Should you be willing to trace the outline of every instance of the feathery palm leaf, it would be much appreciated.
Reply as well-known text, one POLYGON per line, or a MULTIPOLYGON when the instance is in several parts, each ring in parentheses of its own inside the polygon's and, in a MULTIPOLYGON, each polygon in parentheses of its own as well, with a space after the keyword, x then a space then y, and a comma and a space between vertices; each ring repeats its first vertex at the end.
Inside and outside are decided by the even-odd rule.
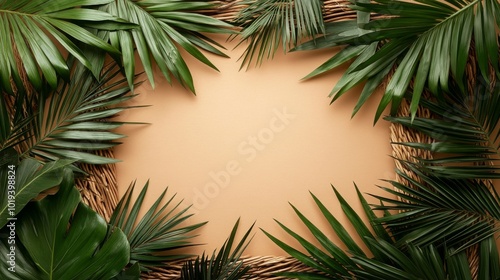
POLYGON ((408 243, 418 246, 424 246, 432 244, 438 247, 444 245, 455 248, 458 252, 494 235, 500 228, 500 198, 492 187, 479 180, 469 179, 451 179, 432 173, 426 174, 417 164, 404 163, 405 167, 417 175, 421 183, 400 171, 397 173, 411 183, 407 186, 397 182, 390 182, 395 189, 383 188, 387 192, 397 197, 397 199, 377 196, 384 204, 373 209, 388 211, 396 210, 398 213, 379 218, 376 221, 389 227, 397 241, 396 245, 401 247, 408 243))
MULTIPOLYGON (((125 80, 116 78, 120 71, 115 64, 104 70, 99 76, 99 80, 94 79, 91 73, 86 67, 70 58, 70 65, 75 62, 70 82, 61 81, 58 91, 41 92, 40 94, 30 97, 21 91, 15 95, 15 111, 8 119, 14 126, 0 144, 1 150, 17 145, 23 157, 34 156, 44 160, 54 160, 60 158, 67 158, 86 163, 101 164, 116 162, 118 160, 95 155, 91 151, 110 148, 120 143, 114 141, 125 136, 110 131, 125 123, 107 120, 130 107, 128 106, 118 107, 122 103, 135 95, 127 95, 130 90, 125 80)), ((96 64, 98 59, 90 59, 96 64)))
MULTIPOLYGON (((284 276, 301 279, 326 279, 352 277, 352 273, 357 267, 350 254, 343 250, 328 237, 330 233, 324 233, 316 226, 295 207, 291 205, 295 212, 322 247, 317 246, 281 223, 277 221, 280 226, 292 237, 298 241, 308 254, 304 253, 299 249, 293 248, 264 230, 264 232, 271 240, 293 257, 308 266, 316 270, 318 272, 286 272, 278 274, 284 276)), ((368 238, 384 241, 393 244, 394 242, 387 231, 379 224, 375 224, 376 215, 370 207, 367 202, 356 187, 357 194, 360 200, 364 210, 364 214, 368 217, 372 226, 372 230, 365 225, 361 218, 351 207, 332 185, 332 187, 335 193, 344 213, 364 243, 376 258, 381 261, 386 262, 390 260, 375 246, 370 242, 368 238)), ((366 254, 335 217, 319 199, 315 195, 311 193, 311 195, 322 214, 335 234, 353 255, 366 257, 366 254)))
POLYGON ((230 24, 199 13, 197 11, 214 7, 213 3, 197 1, 181 1, 177 0, 157 1, 144 0, 140 1, 122 0, 116 0, 102 7, 105 11, 138 25, 138 29, 110 32, 110 43, 122 52, 124 70, 130 85, 132 88, 135 71, 134 53, 136 49, 141 61, 150 82, 154 87, 154 77, 152 59, 169 82, 171 74, 183 85, 188 87, 194 93, 195 91, 191 74, 179 50, 179 46, 200 61, 213 68, 217 69, 203 54, 200 49, 219 55, 226 56, 215 47, 223 47, 202 34, 207 33, 232 33, 230 24))
POLYGON ((480 81, 477 85, 475 92, 457 96, 439 101, 422 100, 421 105, 431 111, 434 116, 432 119, 424 118, 416 118, 412 121, 409 117, 387 117, 386 119, 394 123, 398 123, 428 135, 433 139, 433 143, 393 143, 397 145, 404 145, 432 152, 437 155, 435 159, 421 159, 422 164, 435 173, 452 178, 500 178, 500 167, 497 163, 500 159, 500 133, 498 125, 500 121, 500 114, 498 110, 500 106, 500 90, 498 86, 491 88, 480 81))
MULTIPOLYGON (((438 247, 430 243, 419 246, 412 244, 414 240, 400 239, 400 235, 393 235, 392 231, 393 227, 384 227, 380 222, 390 220, 393 216, 388 210, 400 210, 396 207, 386 208, 382 204, 376 208, 370 207, 356 186, 357 193, 369 222, 370 229, 347 203, 339 193, 334 189, 341 206, 350 223, 369 250, 372 256, 364 252, 330 211, 313 194, 312 196, 326 221, 330 224, 333 231, 347 249, 343 250, 329 238, 330 234, 322 231, 292 205, 295 212, 320 245, 316 245, 279 222, 278 223, 289 235, 300 243, 301 248, 295 248, 264 231, 267 236, 280 247, 303 264, 317 270, 313 272, 307 272, 289 271, 276 274, 283 276, 299 279, 364 279, 369 280, 378 279, 382 280, 417 279, 472 279, 465 251, 447 245, 438 247), (384 216, 380 218, 375 215, 374 209, 384 210, 384 216)), ((479 250, 482 257, 478 269, 481 279, 494 279, 500 276, 499 263, 499 253, 496 247, 495 239, 491 234, 486 236, 479 241, 479 250)), ((410 233, 413 225, 410 218, 407 224, 407 228, 410 233)), ((397 191, 390 191, 391 194, 399 195, 397 191)), ((385 197, 387 201, 393 201, 385 197)))
POLYGON ((248 6, 242 9, 234 21, 236 25, 243 27, 240 44, 249 40, 249 44, 246 48, 240 59, 243 58, 241 68, 245 65, 249 66, 255 58, 255 65, 260 65, 264 59, 268 59, 273 57, 278 48, 282 45, 285 52, 307 38, 313 37, 324 32, 324 27, 322 10, 323 6, 323 1, 315 0, 247 0, 240 3, 248 6))
MULTIPOLYGON (((496 76, 500 75, 497 37, 500 23, 497 19, 500 14, 500 4, 494 0, 457 1, 453 0, 440 1, 434 0, 411 2, 378 0, 372 3, 357 2, 351 7, 359 11, 377 13, 384 17, 359 26, 366 31, 355 36, 355 27, 348 30, 339 30, 333 27, 325 36, 297 47, 296 50, 308 50, 320 47, 346 45, 345 49, 334 56, 329 63, 334 68, 341 63, 347 61, 346 57, 352 58, 358 56, 352 65, 335 86, 330 95, 334 101, 356 85, 366 81, 365 89, 355 109, 353 115, 395 65, 396 70, 389 82, 376 112, 375 121, 379 118, 385 108, 392 102, 392 113, 395 113, 402 99, 406 93, 411 80, 414 79, 413 94, 410 111, 414 118, 424 87, 427 86, 436 96, 440 97, 449 92, 449 81, 452 77, 464 91, 464 75, 468 57, 471 52, 471 45, 475 44, 477 63, 484 78, 488 80, 490 66, 494 69, 496 76), (389 41, 377 50, 372 44, 389 41), (354 46, 372 46, 365 48, 354 48, 354 46)), ((346 25, 345 23, 338 22, 330 24, 335 27, 346 25)), ((311 77, 324 72, 317 70, 311 77)))
POLYGON ((195 260, 188 260, 182 267, 180 280, 228 280, 247 279, 250 277, 246 273, 252 268, 248 265, 244 266, 240 258, 250 241, 246 242, 254 225, 254 223, 246 232, 234 249, 232 249, 239 224, 240 219, 238 219, 233 227, 229 237, 224 243, 217 254, 214 250, 211 258, 203 252, 202 256, 198 256, 195 260))
MULTIPOLYGON (((25 71, 29 82, 39 91, 46 82, 52 88, 57 88, 59 76, 69 80, 70 71, 63 54, 56 46, 55 42, 61 45, 66 51, 74 56, 88 69, 92 69, 92 64, 76 42, 105 51, 117 58, 120 53, 116 48, 86 29, 86 25, 93 25, 98 26, 102 29, 117 29, 130 28, 134 26, 121 19, 90 7, 108 3, 112 0, 60 0, 56 1, 38 0, 21 0, 17 1, 0 1, 0 46, 4 53, 0 58, 0 90, 12 93, 11 78, 15 82, 17 89, 24 88, 19 68, 25 71), (15 61, 16 56, 20 57, 20 65, 15 61)), ((94 71, 94 76, 98 77, 99 73, 94 71)))
POLYGON ((127 191, 116 207, 110 219, 110 224, 119 228, 126 234, 130 244, 130 251, 131 255, 130 260, 131 264, 139 263, 141 270, 146 271, 153 267, 165 266, 164 262, 170 260, 181 259, 190 256, 183 254, 168 253, 177 249, 194 245, 187 240, 195 236, 190 234, 196 229, 204 225, 207 222, 186 226, 179 225, 190 218, 193 214, 185 214, 189 207, 179 210, 180 202, 173 206, 175 195, 170 198, 162 205, 160 205, 165 195, 167 190, 163 191, 144 216, 139 218, 139 212, 142 208, 149 184, 149 180, 143 188, 136 200, 132 204, 131 200, 135 185, 135 181, 130 185, 127 191))

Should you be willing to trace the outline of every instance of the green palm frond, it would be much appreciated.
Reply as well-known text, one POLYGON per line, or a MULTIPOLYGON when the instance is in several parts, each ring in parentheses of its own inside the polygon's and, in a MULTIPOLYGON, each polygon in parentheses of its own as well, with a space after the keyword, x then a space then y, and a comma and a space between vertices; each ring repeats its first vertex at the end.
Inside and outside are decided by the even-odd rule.
MULTIPOLYGON (((470 279, 473 272, 469 267, 464 247, 479 244, 478 250, 482 257, 478 269, 481 279, 495 279, 500 276, 499 263, 499 254, 491 228, 491 223, 487 222, 490 232, 484 235, 481 226, 477 226, 465 220, 456 220, 453 215, 458 216, 467 212, 467 206, 458 206, 471 200, 469 195, 454 202, 457 207, 445 221, 437 220, 442 223, 440 228, 436 226, 436 220, 428 220, 423 212, 419 220, 419 204, 413 202, 427 199, 429 195, 423 191, 419 192, 392 181, 392 183, 402 191, 414 191, 407 195, 390 189, 386 189, 390 194, 406 199, 411 196, 412 201, 406 203, 393 199, 378 197, 383 201, 395 206, 385 206, 381 204, 375 208, 369 205, 356 187, 357 193, 369 222, 367 226, 335 189, 336 196, 349 223, 367 247, 368 253, 363 250, 329 210, 313 194, 312 196, 325 219, 331 227, 331 231, 323 232, 292 205, 295 212, 320 246, 314 245, 313 241, 301 236, 283 224, 278 223, 286 233, 300 244, 300 248, 296 248, 265 231, 266 235, 277 245, 303 264, 315 270, 310 272, 290 271, 280 273, 276 275, 299 279, 359 279, 374 280, 426 279, 430 280, 441 279, 470 279), (444 236, 441 228, 451 229, 458 229, 444 236), (441 244, 436 245, 430 240, 424 240, 430 235, 441 244), (384 217, 377 217, 374 211, 384 210, 384 217), (332 233, 338 237, 340 245, 332 240, 332 233), (405 210, 409 211, 392 214, 390 210, 405 210), (427 225, 430 231, 422 232, 427 225), (396 206, 407 205, 407 208, 396 206), (468 242, 476 238, 474 243, 468 242), (413 210, 415 218, 411 216, 413 210), (483 236, 478 238, 475 234, 483 236), (451 245, 456 243, 457 247, 451 245)), ((498 208, 498 196, 494 202, 480 191, 476 191, 474 195, 482 197, 483 206, 487 205, 480 215, 498 208)), ((438 193, 435 198, 445 195, 451 200, 453 195, 438 193)), ((481 217, 478 223, 483 222, 484 217, 481 217)), ((456 186, 446 186, 451 189, 456 186)), ((476 202, 482 199, 477 197, 476 202)))
MULTIPOLYGON (((323 68, 331 69, 350 58, 358 56, 350 67, 333 89, 330 95, 334 101, 356 85, 366 81, 367 83, 353 114, 359 109, 393 67, 396 69, 388 84, 376 114, 375 121, 379 118, 385 108, 392 102, 392 113, 395 113, 408 89, 410 82, 414 79, 413 96, 410 111, 414 118, 424 88, 428 87, 436 96, 440 97, 449 92, 449 79, 455 80, 463 92, 464 88, 466 63, 473 45, 478 66, 483 77, 487 80, 490 75, 490 65, 499 77, 498 35, 500 4, 494 0, 457 1, 453 0, 441 1, 434 0, 413 2, 378 0, 372 3, 357 2, 352 6, 355 10, 380 14, 381 18, 359 26, 366 31, 356 35, 354 26, 349 30, 339 30, 338 26, 345 26, 342 22, 331 23, 332 28, 327 29, 326 35, 296 48, 298 50, 306 50, 343 45, 348 45, 345 49, 333 57, 323 68), (379 44, 386 42, 379 50, 371 44, 379 44), (354 46, 371 46, 367 48, 354 48, 354 46)), ((312 77, 325 71, 316 70, 312 77)))
POLYGON ((384 188, 387 192, 397 197, 396 199, 379 196, 375 196, 385 204, 374 208, 378 210, 398 211, 398 213, 376 219, 390 228, 397 241, 398 246, 404 246, 407 242, 419 246, 425 246, 431 244, 456 248, 457 251, 465 249, 494 235, 499 230, 500 216, 500 198, 493 188, 482 181, 471 179, 449 179, 432 173, 426 174, 418 165, 407 163, 403 165, 416 174, 421 182, 414 179, 400 171, 397 173, 411 184, 406 185, 396 182, 391 182, 394 189, 384 188))
POLYGON ((254 59, 256 65, 262 64, 263 60, 272 58, 281 45, 285 52, 292 48, 305 39, 310 38, 325 32, 322 12, 323 6, 323 1, 315 0, 247 0, 240 3, 249 6, 242 9, 234 21, 236 25, 243 27, 241 34, 241 40, 239 44, 248 41, 249 43, 241 57, 242 59, 241 68, 247 65, 248 68, 254 59))
POLYGON ((403 145, 432 152, 436 155, 435 159, 421 159, 421 163, 436 174, 453 178, 500 178, 500 167, 497 163, 500 159, 500 133, 498 126, 500 119, 498 108, 500 108, 500 89, 496 86, 492 88, 482 82, 478 82, 475 91, 466 95, 459 95, 439 101, 422 100, 421 105, 432 112, 433 118, 418 118, 413 119, 406 117, 387 117, 386 119, 394 123, 402 124, 406 127, 416 130, 429 136, 433 139, 433 143, 393 143, 397 145, 403 145))
POLYGON ((154 77, 152 61, 157 65, 167 80, 171 81, 171 75, 183 85, 188 87, 193 93, 195 91, 191 74, 181 54, 179 48, 183 49, 200 61, 212 68, 217 69, 203 54, 200 49, 219 55, 226 56, 215 47, 222 47, 214 41, 205 36, 206 33, 232 33, 232 26, 224 22, 198 12, 200 10, 213 8, 214 4, 209 2, 169 0, 165 1, 145 0, 141 1, 121 0, 116 0, 101 8, 116 16, 138 25, 138 29, 109 32, 111 44, 122 52, 124 70, 130 85, 132 88, 135 71, 134 51, 137 51, 150 83, 154 86, 154 77))
POLYGON ((189 208, 179 209, 181 202, 174 204, 175 194, 171 197, 162 205, 162 201, 165 196, 167 190, 164 190, 142 218, 139 217, 139 212, 142 208, 149 184, 149 180, 142 189, 136 200, 132 202, 132 196, 135 186, 135 181, 130 185, 127 191, 117 205, 110 219, 110 224, 119 228, 124 232, 130 242, 131 264, 139 263, 141 270, 146 271, 150 268, 164 266, 166 261, 185 258, 191 255, 179 254, 174 250, 194 245, 188 240, 194 237, 192 232, 206 223, 201 223, 184 226, 181 224, 190 218, 193 214, 186 214, 189 208))
POLYGON ((211 257, 203 253, 202 256, 198 256, 195 260, 188 260, 182 267, 180 280, 228 280, 249 279, 248 271, 252 268, 248 265, 244 265, 240 258, 242 254, 250 242, 252 240, 247 241, 253 228, 254 224, 249 228, 233 250, 233 246, 240 220, 238 218, 229 236, 217 253, 214 251, 211 257))
MULTIPOLYGON (((72 68, 72 78, 68 82, 61 80, 56 91, 47 88, 30 96, 22 91, 13 96, 4 95, 1 103, 6 104, 8 98, 14 98, 14 111, 5 122, 5 125, 13 125, 0 143, 0 151, 12 147, 17 147, 23 157, 36 157, 45 161, 61 158, 69 158, 80 162, 94 164, 104 164, 117 162, 117 160, 96 155, 92 152, 101 149, 107 149, 119 144, 116 140, 125 136, 111 131, 125 123, 114 121, 111 118, 132 107, 121 104, 135 96, 127 94, 131 91, 125 79, 119 79, 120 69, 113 63, 106 67, 102 66, 103 61, 101 55, 87 55, 92 63, 92 67, 100 72, 98 80, 94 78, 90 70, 73 58, 69 59, 68 63, 72 68)), ((84 53, 90 53, 88 49, 84 49, 84 53)))
MULTIPOLYGON (((344 227, 327 208, 312 192, 311 194, 318 208, 330 226, 332 231, 340 240, 350 253, 348 253, 330 239, 331 233, 324 233, 307 218, 296 208, 292 205, 295 212, 322 247, 317 246, 279 222, 278 223, 288 234, 299 242, 307 254, 298 249, 294 248, 264 230, 264 232, 269 238, 290 255, 306 265, 316 270, 318 272, 288 272, 280 273, 279 275, 301 279, 326 279, 352 277, 352 273, 357 268, 356 264, 351 257, 351 254, 362 257, 366 257, 366 254, 347 231, 344 227)), ((367 202, 356 187, 357 194, 363 207, 365 216, 369 219, 372 229, 369 228, 336 189, 332 186, 344 213, 355 230, 369 250, 378 260, 387 262, 389 260, 369 239, 383 240, 391 244, 395 244, 388 232, 379 224, 374 223, 377 217, 367 202)))
MULTIPOLYGON (((0 58, 0 90, 12 93, 11 78, 18 89, 24 88, 20 69, 25 72, 30 83, 39 91, 46 82, 53 88, 57 87, 59 77, 69 79, 70 71, 63 54, 56 46, 55 41, 63 47, 66 51, 74 56, 88 69, 92 69, 92 64, 79 46, 81 44, 105 51, 117 58, 120 54, 118 50, 85 28, 88 24, 100 26, 104 29, 115 29, 130 28, 134 26, 121 19, 104 12, 92 9, 93 6, 109 3, 112 0, 60 0, 56 1, 38 0, 20 0, 18 1, 0 1, 0 44, 3 54, 0 58), (20 66, 15 59, 18 55, 20 59, 20 66)), ((99 73, 94 71, 94 76, 98 77, 99 73)))

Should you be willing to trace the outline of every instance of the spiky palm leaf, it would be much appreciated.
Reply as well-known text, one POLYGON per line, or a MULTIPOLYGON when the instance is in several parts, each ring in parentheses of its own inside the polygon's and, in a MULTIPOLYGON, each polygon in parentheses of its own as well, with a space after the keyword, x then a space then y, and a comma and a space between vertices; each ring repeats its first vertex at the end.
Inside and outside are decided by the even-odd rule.
POLYGON ((451 179, 432 173, 426 173, 422 168, 415 164, 405 163, 404 167, 418 176, 420 182, 398 170, 398 174, 409 182, 409 186, 396 182, 391 182, 394 189, 384 188, 386 192, 397 197, 396 199, 390 197, 374 196, 383 201, 383 205, 374 207, 378 210, 390 211, 394 210, 400 212, 395 214, 379 218, 377 221, 389 227, 397 241, 397 245, 402 247, 406 244, 412 244, 418 246, 425 246, 431 244, 438 246, 447 246, 458 251, 465 249, 492 236, 500 230, 500 197, 491 186, 481 181, 472 179, 451 179))
POLYGON ((410 111, 414 118, 423 90, 427 86, 438 98, 449 91, 449 79, 453 78, 464 91, 464 75, 468 58, 473 44, 478 65, 484 78, 488 80, 490 64, 498 77, 500 75, 497 37, 500 23, 500 4, 494 0, 457 1, 453 0, 440 1, 434 0, 412 2, 379 0, 372 3, 357 0, 351 8, 368 13, 377 13, 381 18, 365 24, 353 25, 354 21, 327 23, 326 35, 299 46, 294 50, 307 50, 345 45, 344 49, 307 77, 312 77, 334 68, 352 58, 356 58, 351 66, 335 86, 330 94, 334 101, 356 85, 366 81, 364 89, 353 113, 355 114, 394 66, 396 70, 390 81, 380 102, 375 118, 377 121, 389 103, 393 103, 391 113, 395 113, 403 97, 406 93, 411 80, 414 79, 413 96, 410 111), (380 42, 386 42, 381 48, 377 49, 380 42), (359 26, 365 31, 360 34, 359 26))
POLYGON ((240 3, 241 5, 249 5, 241 10, 234 21, 236 25, 243 27, 241 34, 240 44, 244 42, 248 41, 249 43, 240 59, 242 58, 241 67, 248 66, 255 60, 255 65, 260 65, 264 59, 272 58, 277 50, 281 46, 285 52, 292 48, 305 39, 313 37, 324 32, 324 27, 322 10, 324 1, 316 0, 247 0, 240 3))
POLYGON ((110 224, 119 228, 126 234, 130 244, 130 251, 131 255, 130 260, 131 264, 139 263, 141 270, 146 271, 153 267, 157 267, 164 266, 166 261, 185 258, 191 255, 175 253, 176 249, 188 247, 194 245, 188 240, 193 237, 192 232, 207 222, 190 225, 184 226, 181 224, 190 218, 193 214, 186 214, 189 208, 179 209, 181 201, 174 205, 175 194, 161 205, 162 201, 165 196, 167 189, 163 191, 156 201, 151 206, 143 217, 139 218, 139 212, 142 208, 149 184, 149 180, 144 186, 135 201, 132 202, 132 196, 135 186, 135 181, 130 185, 127 191, 121 199, 115 209, 110 219, 110 224))
POLYGON ((418 131, 431 137, 433 143, 392 143, 396 145, 403 145, 432 152, 436 155, 434 159, 419 159, 427 168, 435 173, 452 178, 500 178, 500 167, 497 163, 500 159, 500 132, 497 127, 500 122, 500 115, 498 111, 500 107, 500 89, 497 85, 493 88, 483 82, 478 82, 473 93, 458 94, 452 98, 436 101, 423 100, 420 105, 430 110, 434 117, 430 119, 426 118, 416 118, 412 121, 409 117, 386 117, 390 121, 418 131))
POLYGON ((152 59, 169 82, 171 74, 182 84, 188 87, 191 91, 195 92, 191 74, 180 52, 179 47, 183 49, 200 61, 213 68, 217 69, 203 54, 200 49, 219 55, 226 56, 217 49, 220 45, 203 34, 208 33, 232 33, 230 24, 224 22, 198 12, 200 10, 214 8, 214 4, 209 2, 169 0, 165 1, 147 0, 136 1, 128 0, 116 0, 106 5, 102 9, 116 16, 138 25, 138 29, 110 32, 110 38, 111 44, 123 53, 123 64, 130 86, 132 86, 135 73, 135 67, 134 52, 137 51, 150 82, 154 87, 154 77, 152 59))
MULTIPOLYGON (((25 71, 29 82, 39 91, 45 82, 53 88, 57 88, 59 76, 69 80, 71 70, 66 63, 63 52, 55 46, 55 41, 63 47, 66 51, 74 56, 88 69, 92 69, 92 64, 82 50, 80 45, 76 42, 99 49, 103 50, 118 58, 119 54, 118 50, 85 28, 87 26, 98 26, 102 29, 110 29, 131 28, 133 25, 108 13, 92 9, 92 6, 101 5, 111 2, 111 0, 59 0, 55 1, 39 0, 21 0, 17 1, 0 1, 0 46, 4 53, 0 58, 0 90, 12 93, 11 78, 18 89, 25 88, 19 70, 25 71), (20 66, 16 61, 16 56, 20 56, 20 66)), ((93 72, 95 77, 99 76, 100 72, 93 72)))
POLYGON ((238 243, 234 249, 232 249, 239 224, 240 219, 238 219, 235 224, 229 236, 217 253, 214 251, 211 257, 203 253, 202 256, 198 256, 195 260, 188 260, 182 267, 180 280, 228 280, 247 279, 250 277, 247 273, 251 267, 247 265, 245 267, 240 259, 242 254, 250 242, 250 239, 247 243, 247 240, 253 228, 254 224, 250 227, 238 243))
MULTIPOLYGON (((131 106, 119 106, 135 95, 128 95, 130 90, 125 80, 117 78, 120 72, 114 63, 109 68, 105 68, 99 76, 99 80, 94 79, 91 72, 86 67, 74 60, 70 59, 70 65, 73 65, 72 78, 69 82, 61 81, 57 91, 42 91, 38 94, 30 96, 21 91, 14 96, 15 112, 2 121, 4 127, 12 124, 12 128, 6 130, 7 134, 2 137, 0 144, 1 151, 10 147, 17 147, 22 157, 35 156, 43 160, 54 160, 60 158, 67 158, 86 163, 97 164, 114 163, 118 160, 95 155, 92 151, 110 148, 118 144, 115 140, 125 136, 111 131, 125 123, 111 120, 110 119, 131 106)), ((6 111, 5 104, 6 99, 11 98, 5 94, 1 111, 6 111)), ((95 57, 90 60, 94 63, 93 68, 98 64, 99 58, 95 57)))
MULTIPOLYGON (((394 216, 387 210, 382 218, 376 216, 374 210, 367 202, 356 187, 357 193, 369 222, 370 228, 365 224, 360 217, 334 188, 338 200, 349 222, 369 250, 369 254, 364 252, 335 217, 315 195, 311 194, 326 221, 330 224, 332 231, 346 248, 345 251, 329 237, 331 233, 322 231, 292 205, 295 212, 320 245, 318 246, 279 222, 280 226, 293 238, 299 242, 301 248, 295 248, 265 231, 266 235, 280 247, 292 256, 304 264, 316 270, 316 272, 300 272, 290 271, 277 274, 298 279, 353 279, 419 279, 471 279, 471 271, 464 251, 457 251, 457 247, 442 246, 438 248, 432 244, 424 244, 417 246, 411 243, 415 240, 404 239, 399 235, 394 235, 392 231, 393 227, 385 228, 380 222, 389 220, 394 216)), ((493 235, 489 234, 478 241, 480 245, 479 249, 482 256, 478 270, 483 279, 493 279, 500 276, 499 265, 499 255, 493 235)), ((412 235, 412 220, 408 220, 407 235, 412 235)), ((395 207, 387 208, 380 206, 378 210, 399 209, 395 207)), ((399 195, 405 197, 402 193, 392 191, 391 194, 399 195)), ((486 197, 483 202, 489 204, 486 197)), ((444 220, 445 225, 450 224, 444 220)), ((464 243, 456 242, 462 246, 464 243)), ((465 240, 470 240, 468 235, 465 240)))

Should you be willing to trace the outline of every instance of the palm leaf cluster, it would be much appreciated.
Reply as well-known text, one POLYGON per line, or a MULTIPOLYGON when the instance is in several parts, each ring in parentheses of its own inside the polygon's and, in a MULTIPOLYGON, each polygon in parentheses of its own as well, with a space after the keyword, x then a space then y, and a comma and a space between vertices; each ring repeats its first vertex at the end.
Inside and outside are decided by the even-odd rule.
POLYGON ((408 117, 386 117, 390 121, 418 131, 432 138, 432 143, 393 143, 432 152, 437 156, 433 159, 418 159, 428 170, 452 178, 485 178, 494 179, 499 177, 499 166, 500 132, 498 128, 500 121, 500 114, 498 110, 500 103, 500 88, 495 84, 491 84, 481 81, 476 86, 473 93, 460 94, 459 90, 455 89, 454 94, 440 100, 422 100, 421 105, 430 111, 434 117, 429 119, 418 117, 412 120, 408 117))
POLYGON ((315 0, 283 0, 261 1, 249 0, 240 2, 240 4, 248 6, 241 10, 234 21, 234 24, 243 27, 240 37, 240 44, 247 41, 248 43, 242 56, 242 67, 245 65, 249 66, 255 59, 255 65, 260 65, 265 58, 272 58, 277 50, 281 46, 285 52, 292 48, 304 40, 325 32, 322 10, 323 6, 323 1, 315 0))
POLYGON ((138 28, 130 30, 121 30, 109 33, 110 41, 113 46, 121 51, 124 70, 130 85, 134 84, 135 64, 134 55, 137 51, 150 83, 154 86, 154 77, 153 66, 156 65, 161 71, 164 77, 170 82, 170 75, 194 92, 194 86, 191 74, 180 52, 180 47, 203 63, 214 69, 217 69, 205 56, 200 50, 204 50, 217 55, 225 56, 217 47, 223 47, 206 36, 205 33, 233 33, 229 24, 211 17, 195 12, 201 10, 214 8, 214 3, 199 1, 184 1, 172 0, 164 1, 144 0, 140 1, 122 0, 116 0, 102 7, 104 11, 137 25, 138 28))
POLYGON ((226 280, 249 279, 250 276, 248 272, 251 267, 243 263, 240 259, 242 254, 250 242, 247 240, 253 228, 254 224, 247 230, 234 249, 233 244, 235 241, 236 235, 239 225, 240 219, 238 219, 233 227, 229 236, 216 254, 215 250, 210 257, 204 253, 193 260, 186 261, 182 267, 180 280, 226 280))
MULTIPOLYGON (((480 181, 468 179, 448 179, 438 175, 420 172, 418 176, 422 181, 417 181, 400 171, 400 175, 409 181, 410 185, 403 185, 397 182, 390 182, 394 189, 384 188, 393 198, 377 197, 382 203, 373 206, 369 205, 356 186, 356 191, 369 224, 365 224, 362 219, 338 192, 333 188, 344 213, 369 252, 364 251, 330 211, 315 195, 311 194, 318 208, 330 226, 331 233, 322 231, 296 208, 292 205, 294 211, 314 237, 314 242, 296 233, 282 223, 277 222, 288 235, 298 241, 300 248, 295 248, 269 233, 265 232, 274 242, 292 256, 309 267, 314 268, 317 272, 284 272, 279 275, 300 279, 339 279, 343 278, 370 279, 473 279, 473 271, 469 267, 466 250, 472 246, 478 246, 480 257, 478 269, 478 279, 495 279, 500 277, 500 264, 499 255, 494 235, 499 230, 500 197, 486 185, 480 181), (339 244, 332 241, 333 232, 346 249, 344 251, 339 244), (376 214, 381 211, 382 217, 376 214)), ((409 169, 418 172, 420 167, 414 164, 407 164, 409 169)))
POLYGON ((193 214, 186 214, 189 208, 178 209, 182 201, 174 204, 175 195, 169 197, 167 201, 162 204, 162 201, 165 197, 167 190, 163 191, 160 195, 143 216, 139 219, 139 212, 143 206, 145 197, 149 186, 149 181, 145 184, 135 201, 132 202, 132 196, 135 186, 135 182, 133 182, 119 202, 115 209, 109 222, 110 224, 119 228, 125 233, 130 245, 130 263, 133 265, 137 263, 142 271, 148 271, 155 267, 165 266, 165 262, 171 260, 182 259, 191 256, 189 255, 176 253, 176 249, 188 247, 194 245, 188 240, 195 236, 191 233, 206 223, 200 223, 182 226, 193 214))
MULTIPOLYGON (((45 161, 50 161, 62 158, 74 159, 80 162, 95 164, 103 164, 116 162, 117 160, 96 155, 91 152, 101 149, 108 149, 118 144, 117 140, 125 136, 111 131, 125 124, 111 119, 130 107, 121 105, 126 101, 134 97, 134 95, 129 95, 130 89, 125 80, 119 78, 120 70, 115 66, 104 67, 99 79, 95 79, 90 71, 80 63, 76 62, 71 64, 73 68, 72 79, 68 81, 61 80, 56 91, 51 90, 38 94, 28 94, 22 91, 13 96, 4 95, 0 108, 3 115, 2 122, 2 135, 0 145, 1 150, 13 147, 17 148, 22 157, 36 157, 45 161), (7 100, 13 100, 10 113, 7 108, 7 100)), ((96 59, 90 59, 95 63, 99 61, 96 59)))
POLYGON ((71 67, 67 65, 66 53, 70 54, 93 73, 96 78, 100 75, 100 69, 96 69, 82 48, 90 47, 95 51, 101 51, 112 56, 114 60, 122 64, 130 87, 133 89, 135 73, 135 62, 134 53, 138 54, 150 81, 154 86, 153 69, 154 62, 169 81, 171 75, 194 92, 194 86, 190 72, 181 55, 180 47, 197 59, 211 67, 217 69, 200 51, 205 51, 224 56, 220 49, 220 45, 205 35, 209 33, 233 33, 231 25, 200 13, 201 10, 214 8, 215 4, 203 1, 183 1, 173 0, 163 1, 97 0, 59 1, 36 0, 0 1, 0 44, 5 53, 0 59, 0 90, 12 93, 27 86, 23 80, 26 75, 29 84, 38 91, 45 87, 56 88, 60 78, 70 80, 71 67))
MULTIPOLYGON (((424 88, 428 88, 438 98, 449 92, 449 80, 452 79, 459 85, 461 90, 465 90, 465 71, 468 57, 473 52, 477 58, 477 64, 484 79, 488 80, 491 75, 499 76, 498 33, 500 22, 500 4, 494 0, 484 0, 462 1, 450 0, 442 1, 432 0, 408 2, 400 1, 377 0, 372 2, 362 1, 355 1, 351 7, 359 12, 356 20, 351 20, 325 23, 321 36, 298 46, 292 50, 311 50, 343 46, 342 50, 305 78, 311 78, 352 60, 352 63, 330 93, 333 102, 355 86, 365 82, 365 87, 353 112, 353 116, 394 68, 395 70, 388 83, 376 114, 375 120, 379 119, 385 108, 392 102, 391 112, 395 114, 413 79, 414 85, 410 111, 414 118, 424 88), (378 15, 376 20, 368 21, 370 12, 378 15)), ((265 34, 271 34, 286 30, 285 23, 278 21, 259 22, 261 11, 244 16, 247 21, 244 32, 253 33, 251 44, 257 44, 265 34)), ((282 36, 284 45, 294 43, 292 36, 282 36)), ((274 17, 278 18, 289 16, 286 11, 276 11, 274 17)), ((266 54, 263 47, 256 58, 260 62, 266 54)), ((317 21, 318 17, 308 14, 307 22, 312 23, 317 21)), ((265 1, 255 1, 263 6, 265 1)), ((294 27, 300 22, 296 20, 294 27)))

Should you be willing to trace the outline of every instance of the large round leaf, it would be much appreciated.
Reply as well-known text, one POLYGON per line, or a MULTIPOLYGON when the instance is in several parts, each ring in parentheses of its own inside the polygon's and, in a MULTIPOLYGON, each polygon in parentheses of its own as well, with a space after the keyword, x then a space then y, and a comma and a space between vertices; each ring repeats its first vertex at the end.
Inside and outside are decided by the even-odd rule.
MULTIPOLYGON (((109 279, 121 271, 129 261, 130 250, 127 238, 119 228, 108 228, 106 221, 90 208, 81 202, 80 193, 75 189, 72 173, 68 170, 64 175, 59 192, 55 195, 47 197, 40 201, 31 203, 18 215, 15 225, 16 244, 9 244, 7 238, 0 238, 0 248, 1 260, 0 279, 109 279), (5 257, 11 252, 13 247, 15 251, 15 273, 8 269, 10 265, 5 257)), ((2 233, 10 233, 10 228, 3 228, 2 233)))

